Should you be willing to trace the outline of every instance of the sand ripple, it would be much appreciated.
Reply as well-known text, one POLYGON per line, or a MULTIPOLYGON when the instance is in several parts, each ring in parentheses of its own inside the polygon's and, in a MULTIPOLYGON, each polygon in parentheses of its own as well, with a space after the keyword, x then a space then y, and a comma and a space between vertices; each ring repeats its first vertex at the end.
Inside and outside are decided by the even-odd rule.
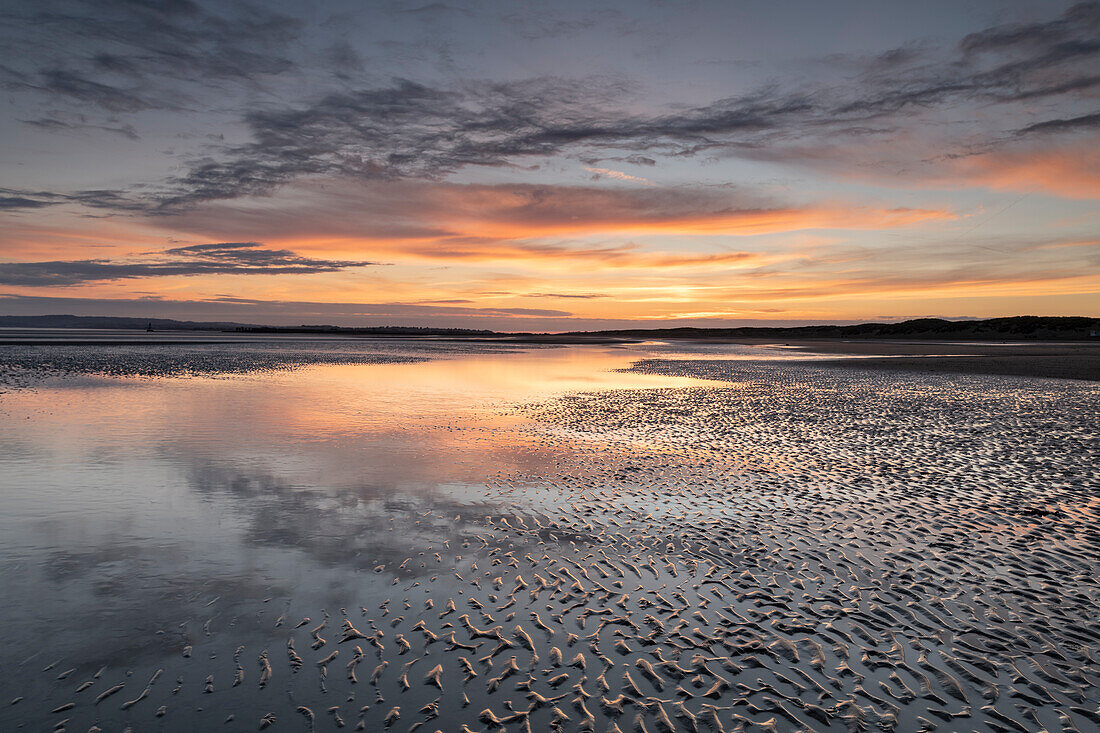
POLYGON ((187 730, 204 720, 229 729, 460 731, 1087 731, 1100 729, 1100 491, 1094 461, 1100 447, 1100 387, 991 377, 928 378, 799 366, 694 360, 642 362, 638 370, 722 381, 715 388, 603 391, 521 407, 533 445, 553 446, 562 455, 554 471, 487 475, 484 500, 465 509, 424 503, 403 507, 423 523, 453 524, 462 531, 444 543, 430 541, 401 561, 363 559, 360 595, 337 599, 338 605, 289 611, 263 602, 246 614, 219 614, 219 599, 177 633, 180 649, 148 680, 143 667, 106 669, 93 676, 76 660, 27 671, 45 692, 11 704, 5 717, 75 729, 187 730), (245 634, 251 622, 264 633, 245 634))

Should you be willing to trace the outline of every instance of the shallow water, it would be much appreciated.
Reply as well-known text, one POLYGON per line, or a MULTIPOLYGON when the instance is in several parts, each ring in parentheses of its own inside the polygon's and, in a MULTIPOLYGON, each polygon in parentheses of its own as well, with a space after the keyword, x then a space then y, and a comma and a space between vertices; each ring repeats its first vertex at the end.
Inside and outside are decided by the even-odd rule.
POLYGON ((0 693, 0 728, 102 730, 256 730, 270 713, 278 730, 351 728, 409 730, 585 729, 846 730, 1096 730, 1100 679, 1099 485, 1094 465, 1100 431, 1100 388, 1088 382, 889 373, 817 368, 780 349, 734 346, 530 347, 442 343, 261 340, 243 344, 0 346, 0 628, 4 629, 0 693))

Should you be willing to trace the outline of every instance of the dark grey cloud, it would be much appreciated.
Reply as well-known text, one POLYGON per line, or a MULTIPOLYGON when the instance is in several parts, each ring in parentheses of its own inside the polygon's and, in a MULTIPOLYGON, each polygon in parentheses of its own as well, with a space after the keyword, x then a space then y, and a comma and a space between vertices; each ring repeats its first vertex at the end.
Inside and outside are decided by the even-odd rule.
POLYGON ((872 63, 860 80, 869 92, 835 109, 842 114, 859 113, 874 116, 896 113, 908 107, 921 107, 959 100, 1007 103, 1066 95, 1100 87, 1100 75, 1096 71, 1100 62, 1100 3, 1086 2, 1073 6, 1057 19, 1037 23, 998 26, 964 36, 951 56, 938 61, 916 48, 903 48, 888 52, 872 63))
POLYGON ((24 209, 38 209, 52 205, 57 202, 42 199, 16 195, 0 195, 0 210, 5 211, 10 211, 24 209))
POLYGON ((59 204, 71 203, 94 209, 104 209, 116 212, 121 211, 142 212, 149 211, 150 203, 135 194, 120 190, 93 189, 66 193, 36 190, 0 188, 0 209, 15 211, 22 209, 36 209, 59 204))
POLYGON ((932 61, 924 51, 906 47, 869 62, 853 82, 837 87, 801 91, 774 87, 669 112, 647 115, 620 111, 630 85, 607 78, 572 80, 549 77, 506 83, 482 83, 443 88, 401 79, 388 86, 331 93, 305 105, 249 111, 244 118, 253 140, 243 145, 227 146, 210 157, 191 162, 188 172, 172 182, 158 203, 169 210, 207 200, 268 193, 287 181, 309 175, 344 176, 364 179, 441 178, 469 166, 508 166, 555 155, 575 155, 590 162, 612 159, 647 165, 657 157, 760 150, 796 141, 835 141, 838 136, 890 135, 905 125, 908 110, 925 111, 956 103, 1005 104, 1056 97, 1067 102, 1100 86, 1099 3, 1085 3, 1046 23, 997 27, 966 37, 948 56, 932 61))
POLYGON ((350 44, 345 40, 334 43, 325 50, 323 56, 338 78, 346 80, 352 79, 355 74, 364 70, 365 62, 350 44))
POLYGON ((1100 112, 1070 118, 1049 120, 1027 126, 1017 131, 1017 135, 1025 135, 1035 133, 1049 133, 1072 132, 1100 128, 1100 112))
POLYGON ((372 262, 317 259, 300 256, 290 251, 265 249, 257 242, 238 242, 195 245, 172 248, 160 253, 157 259, 138 261, 82 260, 0 263, 0 284, 19 286, 67 286, 93 282, 156 277, 224 274, 311 274, 337 271, 379 264, 372 262))
POLYGON ((469 9, 456 6, 440 2, 434 2, 410 8, 394 8, 392 12, 420 16, 439 17, 454 13, 468 16, 472 14, 469 9))
POLYGON ((528 5, 522 6, 518 12, 503 14, 500 19, 519 37, 530 40, 568 36, 598 28, 607 29, 618 35, 625 35, 639 32, 640 24, 635 16, 610 8, 596 8, 578 13, 565 6, 560 9, 550 3, 543 7, 528 5))
POLYGON ((1075 53, 1074 48, 1082 41, 1095 40, 1100 33, 1100 5, 1094 2, 1082 2, 1072 6, 1060 17, 1049 21, 1020 24, 1001 25, 968 35, 960 42, 959 47, 964 53, 1004 52, 1022 48, 1034 49, 1042 56, 1075 53))
MULTIPOLYGON (((582 82, 542 77, 517 83, 470 84, 458 89, 444 89, 402 80, 388 87, 330 94, 306 107, 252 111, 244 116, 254 140, 244 145, 224 148, 220 155, 192 162, 189 172, 170 183, 173 190, 160 198, 160 207, 169 210, 203 201, 264 194, 295 178, 312 175, 332 175, 366 179, 428 178, 439 179, 468 166, 506 167, 526 158, 546 157, 575 150, 635 149, 671 155, 689 155, 713 148, 740 144, 763 145, 768 134, 818 114, 813 102, 800 97, 778 97, 763 93, 657 117, 632 116, 608 109, 608 102, 623 96, 625 89, 617 80, 589 79, 582 82)), ((653 159, 638 155, 631 160, 643 164, 653 159)))
POLYGON ((69 131, 92 130, 104 131, 120 135, 131 140, 139 140, 140 136, 133 124, 96 124, 88 122, 84 115, 75 115, 71 120, 63 119, 58 116, 45 116, 34 119, 22 120, 23 124, 49 131, 69 131))
POLYGON ((301 256, 288 250, 279 250, 265 249, 259 242, 229 242, 192 245, 165 249, 164 254, 185 258, 202 263, 208 262, 227 266, 258 269, 268 271, 281 268, 305 268, 310 271, 328 271, 379 264, 372 262, 329 260, 315 259, 301 256))
MULTIPOLYGON (((787 149, 834 145, 853 138, 888 137, 905 128, 913 114, 972 105, 1059 102, 1064 119, 1035 122, 1027 132, 1067 129, 1066 110, 1100 90, 1100 2, 1077 4, 1057 18, 1029 24, 996 26, 967 36, 948 50, 908 45, 849 63, 845 80, 834 85, 803 88, 777 85, 692 106, 639 111, 637 89, 623 78, 598 77, 571 79, 548 76, 507 82, 423 83, 405 79, 364 87, 350 84, 362 61, 347 43, 336 43, 323 56, 341 68, 342 88, 299 103, 261 103, 244 111, 240 120, 249 134, 248 142, 218 145, 183 161, 182 174, 153 187, 41 195, 11 194, 44 205, 63 200, 103 209, 171 213, 207 201, 266 195, 294 179, 313 176, 367 180, 442 179, 468 167, 531 166, 553 156, 572 156, 592 164, 607 160, 652 166, 661 158, 709 155, 783 158, 787 149)), ((107 0, 94 8, 66 0, 55 0, 7 15, 35 33, 72 40, 75 49, 59 60, 28 49, 32 40, 16 40, 29 62, 3 75, 11 89, 31 89, 118 114, 187 103, 187 84, 249 83, 294 69, 284 52, 303 32, 301 21, 252 5, 232 2, 216 6, 185 1, 107 0)), ((608 21, 598 14, 566 17, 548 11, 537 18, 538 34, 552 35, 608 21)), ((449 15, 454 8, 437 3, 410 9, 424 15, 449 15)), ((117 133, 137 132, 121 123, 110 126, 117 133)))
POLYGON ((252 143, 223 149, 220 155, 192 162, 189 172, 171 183, 175 191, 161 198, 162 206, 173 207, 208 200, 267 193, 280 184, 304 175, 341 175, 364 179, 439 178, 467 166, 505 166, 522 157, 552 155, 573 144, 601 140, 609 142, 623 138, 621 117, 611 114, 605 123, 591 118, 593 109, 622 94, 615 81, 592 79, 579 82, 548 77, 520 82, 469 84, 457 89, 443 89, 400 79, 391 86, 330 94, 305 107, 250 111, 244 119, 253 134, 252 143))
POLYGON ((186 89, 228 82, 255 84, 265 76, 287 73, 296 67, 286 55, 287 46, 300 36, 305 23, 257 4, 243 2, 199 3, 182 0, 100 0, 92 4, 70 0, 43 0, 12 6, 0 13, 6 31, 0 37, 6 49, 7 66, 0 68, 0 80, 9 90, 42 92, 55 100, 66 100, 113 113, 186 107, 191 95, 186 89))
POLYGON ((39 70, 37 83, 33 85, 40 90, 56 95, 69 97, 75 101, 92 104, 111 112, 134 112, 154 108, 161 105, 151 98, 146 98, 141 93, 90 79, 81 73, 59 68, 39 70))

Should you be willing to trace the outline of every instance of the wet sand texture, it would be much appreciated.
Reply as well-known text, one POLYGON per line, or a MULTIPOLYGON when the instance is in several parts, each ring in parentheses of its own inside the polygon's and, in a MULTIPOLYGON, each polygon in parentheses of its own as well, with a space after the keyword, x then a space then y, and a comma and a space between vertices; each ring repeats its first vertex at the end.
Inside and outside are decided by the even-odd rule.
MULTIPOLYGON (((1100 381, 1100 343, 1075 342, 1061 343, 1044 342, 1003 344, 995 343, 892 342, 884 341, 803 341, 789 344, 800 351, 852 355, 881 355, 890 357, 860 359, 860 368, 950 374, 978 374, 1100 381)), ((847 369, 851 364, 843 360, 821 360, 820 364, 847 369)))
POLYGON ((516 408, 530 422, 518 429, 561 456, 551 471, 487 475, 482 499, 463 508, 413 500, 390 509, 424 533, 393 559, 361 559, 355 593, 336 605, 303 606, 321 599, 199 600, 194 617, 165 630, 177 651, 169 658, 90 669, 80 660, 15 660, 34 696, 4 702, 5 730, 21 719, 29 730, 217 730, 570 731, 1059 731, 1100 730, 1100 524, 1095 458, 1100 425, 1097 388, 978 376, 938 377, 813 366, 649 359, 635 370, 716 380, 709 388, 580 393, 516 408))

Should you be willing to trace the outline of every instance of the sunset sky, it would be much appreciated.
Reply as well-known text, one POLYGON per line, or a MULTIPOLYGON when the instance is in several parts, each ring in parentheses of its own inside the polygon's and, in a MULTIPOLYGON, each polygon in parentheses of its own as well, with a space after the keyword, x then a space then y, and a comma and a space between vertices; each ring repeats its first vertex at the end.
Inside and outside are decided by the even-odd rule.
POLYGON ((0 314, 117 315, 282 324, 411 325, 554 331, 610 327, 867 321, 927 316, 958 318, 1030 314, 1100 316, 1100 3, 959 0, 919 2, 575 2, 341 1, 243 3, 182 0, 2 0, 0 144, 0 314))

